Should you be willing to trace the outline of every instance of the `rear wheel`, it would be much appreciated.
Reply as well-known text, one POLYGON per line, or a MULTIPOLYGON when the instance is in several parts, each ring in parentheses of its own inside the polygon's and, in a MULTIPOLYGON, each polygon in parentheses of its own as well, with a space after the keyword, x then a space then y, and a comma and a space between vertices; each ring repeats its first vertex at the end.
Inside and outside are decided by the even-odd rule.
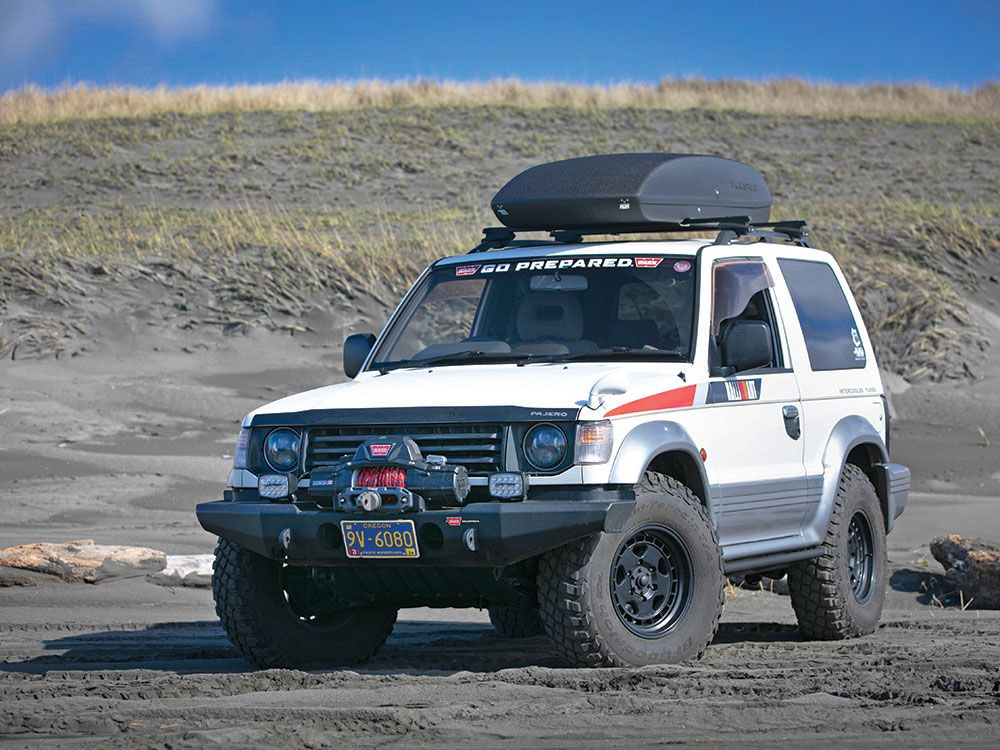
POLYGON ((870 481, 858 466, 847 464, 842 472, 830 525, 823 546, 823 555, 791 566, 788 572, 789 590, 800 628, 806 637, 819 640, 833 640, 868 634, 876 629, 882 611, 887 579, 887 546, 884 520, 877 495, 870 481))
POLYGON ((674 663, 700 657, 716 632, 723 603, 723 573, 720 549, 715 531, 702 505, 689 489, 672 478, 648 471, 638 488, 636 509, 622 534, 601 533, 554 550, 541 558, 538 581, 541 620, 560 655, 570 664, 581 666, 637 666, 659 663, 674 663))
POLYGON ((344 608, 331 606, 329 598, 312 579, 308 568, 291 566, 263 557, 221 538, 216 549, 213 573, 213 590, 217 613, 230 640, 244 658, 256 667, 342 666, 360 664, 372 657, 393 630, 397 609, 382 605, 368 605, 344 608))
POLYGON ((539 635, 544 632, 538 609, 506 607, 490 607, 488 610, 490 621, 501 638, 525 638, 539 635))

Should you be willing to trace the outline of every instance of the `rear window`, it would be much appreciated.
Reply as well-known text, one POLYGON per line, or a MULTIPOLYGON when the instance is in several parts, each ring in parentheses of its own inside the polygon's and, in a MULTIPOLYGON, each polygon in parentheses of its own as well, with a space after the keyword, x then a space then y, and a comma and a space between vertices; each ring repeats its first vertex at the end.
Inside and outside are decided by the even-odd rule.
POLYGON ((859 330, 844 293, 832 268, 824 262, 784 259, 779 259, 779 266, 786 281, 804 337, 812 371, 821 371, 865 368, 866 354, 859 330))

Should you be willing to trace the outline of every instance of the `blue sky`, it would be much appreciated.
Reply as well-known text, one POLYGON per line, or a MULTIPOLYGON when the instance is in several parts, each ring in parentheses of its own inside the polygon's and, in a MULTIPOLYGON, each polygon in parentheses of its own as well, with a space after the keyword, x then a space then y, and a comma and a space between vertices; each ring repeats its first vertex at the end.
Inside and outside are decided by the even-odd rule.
POLYGON ((480 80, 508 77, 581 83, 654 82, 666 77, 742 78, 800 77, 817 82, 925 82, 969 88, 1000 77, 1000 0, 879 1, 772 2, 695 0, 650 2, 509 0, 505 2, 364 0, 317 2, 267 2, 263 0, 0 0, 0 92, 31 84, 53 87, 69 82, 147 86, 277 82, 282 80, 355 78, 480 80))

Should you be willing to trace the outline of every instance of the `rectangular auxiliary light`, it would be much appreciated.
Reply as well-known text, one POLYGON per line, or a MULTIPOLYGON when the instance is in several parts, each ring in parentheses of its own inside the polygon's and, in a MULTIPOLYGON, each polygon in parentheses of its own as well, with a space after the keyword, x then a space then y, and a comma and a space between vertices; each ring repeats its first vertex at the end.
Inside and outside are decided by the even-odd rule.
POLYGON ((258 489, 259 493, 262 498, 274 500, 285 498, 290 494, 289 479, 287 475, 261 475, 258 480, 258 489))
POLYGON ((488 480, 489 492, 492 497, 504 500, 519 500, 525 497, 528 484, 526 475, 520 472, 500 472, 490 474, 488 480))

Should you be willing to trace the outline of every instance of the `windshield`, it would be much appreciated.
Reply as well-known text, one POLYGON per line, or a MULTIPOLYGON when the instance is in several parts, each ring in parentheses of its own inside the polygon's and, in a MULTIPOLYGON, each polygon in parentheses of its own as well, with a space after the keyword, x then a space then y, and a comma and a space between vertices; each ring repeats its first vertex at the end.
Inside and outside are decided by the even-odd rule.
POLYGON ((635 359, 690 360, 695 288, 693 258, 662 256, 548 257, 493 263, 473 261, 466 265, 447 265, 430 271, 393 323, 372 360, 371 369, 424 366, 438 363, 473 364, 486 362, 635 359))

